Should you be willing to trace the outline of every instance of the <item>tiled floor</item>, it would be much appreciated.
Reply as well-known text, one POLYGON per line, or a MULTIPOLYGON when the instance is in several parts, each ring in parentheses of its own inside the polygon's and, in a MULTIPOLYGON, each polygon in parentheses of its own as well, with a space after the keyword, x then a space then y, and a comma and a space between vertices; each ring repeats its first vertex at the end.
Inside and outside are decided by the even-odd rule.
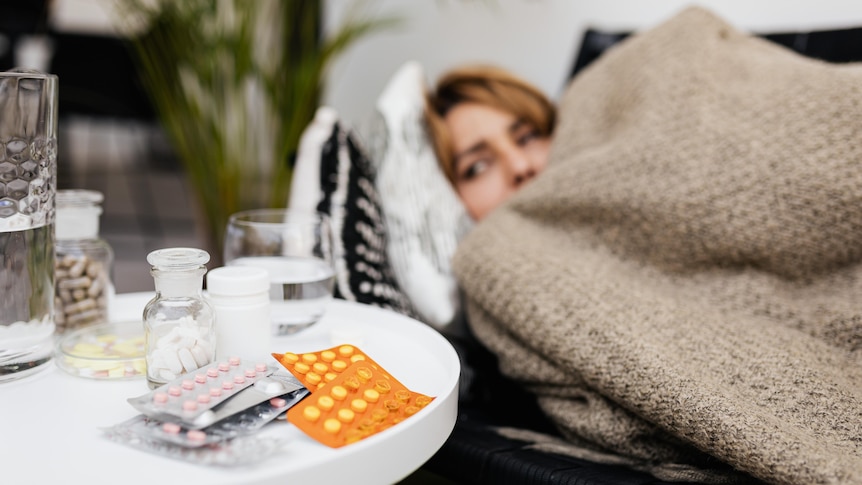
POLYGON ((103 212, 100 222, 100 235, 113 247, 115 254, 114 281, 117 292, 153 291, 153 282, 146 259, 147 253, 158 248, 179 246, 202 247, 201 226, 196 222, 194 199, 188 188, 186 179, 165 137, 158 127, 138 122, 78 118, 61 120, 58 159, 58 189, 72 188, 98 190, 104 194, 103 212))

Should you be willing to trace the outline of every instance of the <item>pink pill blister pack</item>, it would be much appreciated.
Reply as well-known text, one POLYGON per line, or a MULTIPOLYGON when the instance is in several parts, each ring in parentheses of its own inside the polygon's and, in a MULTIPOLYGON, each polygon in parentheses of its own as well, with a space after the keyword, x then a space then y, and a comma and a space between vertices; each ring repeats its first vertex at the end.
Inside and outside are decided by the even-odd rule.
POLYGON ((251 362, 235 357, 214 362, 173 380, 143 395, 127 399, 131 405, 148 417, 179 424, 191 430, 197 430, 216 422, 217 418, 214 409, 243 390, 270 376, 277 368, 263 363, 251 362))
MULTIPOLYGON (((201 388, 183 389, 188 392, 164 401, 160 394, 178 382, 171 382, 145 395, 129 399, 133 406, 145 413, 104 429, 107 439, 141 450, 201 465, 244 466, 266 459, 279 451, 290 438, 280 434, 258 433, 269 423, 284 416, 287 410, 304 399, 310 393, 294 376, 284 369, 269 368, 259 372, 263 377, 248 378, 241 389, 236 390, 219 401, 206 403, 208 409, 195 409, 193 413, 184 409, 183 403, 195 396, 204 395, 204 391, 218 386, 220 382, 231 381, 235 375, 244 374, 250 368, 242 361, 234 361, 233 369, 206 383, 195 383, 201 388), (180 417, 193 422, 190 426, 180 417)), ((256 363, 252 368, 258 373, 256 363)), ((184 381, 178 381, 181 388, 184 381)))
POLYGON ((308 391, 302 387, 288 393, 261 402, 203 429, 189 429, 175 422, 163 421, 143 415, 138 415, 116 426, 114 431, 121 431, 187 448, 192 448, 219 443, 242 436, 252 434, 280 415, 307 395, 308 391))

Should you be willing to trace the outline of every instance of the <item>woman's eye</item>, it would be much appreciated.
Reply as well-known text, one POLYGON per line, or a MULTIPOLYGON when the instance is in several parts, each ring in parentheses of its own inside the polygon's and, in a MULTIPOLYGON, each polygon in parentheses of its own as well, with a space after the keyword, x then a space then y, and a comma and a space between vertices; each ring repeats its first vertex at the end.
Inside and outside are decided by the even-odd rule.
POLYGON ((526 129, 516 135, 516 143, 520 146, 525 146, 530 143, 530 142, 539 138, 538 130, 533 129, 526 129))
POLYGON ((466 169, 461 172, 460 178, 463 180, 471 180, 477 177, 483 173, 488 167, 490 163, 489 160, 482 158, 473 161, 469 163, 466 169))

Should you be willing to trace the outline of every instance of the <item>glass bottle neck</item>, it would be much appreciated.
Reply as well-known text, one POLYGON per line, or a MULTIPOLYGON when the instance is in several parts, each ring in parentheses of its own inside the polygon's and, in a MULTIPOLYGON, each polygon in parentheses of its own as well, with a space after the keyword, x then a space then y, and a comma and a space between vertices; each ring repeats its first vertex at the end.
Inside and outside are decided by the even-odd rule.
POLYGON ((155 269, 151 271, 154 278, 155 291, 159 297, 166 298, 189 297, 202 297, 203 276, 206 270, 202 268, 200 269, 185 271, 163 271, 155 269))

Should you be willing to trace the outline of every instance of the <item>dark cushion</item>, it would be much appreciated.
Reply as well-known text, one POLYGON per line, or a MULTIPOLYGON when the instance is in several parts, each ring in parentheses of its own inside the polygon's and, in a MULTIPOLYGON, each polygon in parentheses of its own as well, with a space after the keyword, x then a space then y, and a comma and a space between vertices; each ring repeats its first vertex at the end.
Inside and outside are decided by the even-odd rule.
MULTIPOLYGON (((854 28, 823 30, 803 32, 779 32, 758 34, 763 38, 779 44, 805 56, 833 63, 841 63, 862 61, 862 27, 854 28)), ((605 31, 598 29, 588 29, 583 36, 581 45, 570 73, 572 78, 600 56, 610 47, 629 36, 632 32, 618 31, 605 31)))

